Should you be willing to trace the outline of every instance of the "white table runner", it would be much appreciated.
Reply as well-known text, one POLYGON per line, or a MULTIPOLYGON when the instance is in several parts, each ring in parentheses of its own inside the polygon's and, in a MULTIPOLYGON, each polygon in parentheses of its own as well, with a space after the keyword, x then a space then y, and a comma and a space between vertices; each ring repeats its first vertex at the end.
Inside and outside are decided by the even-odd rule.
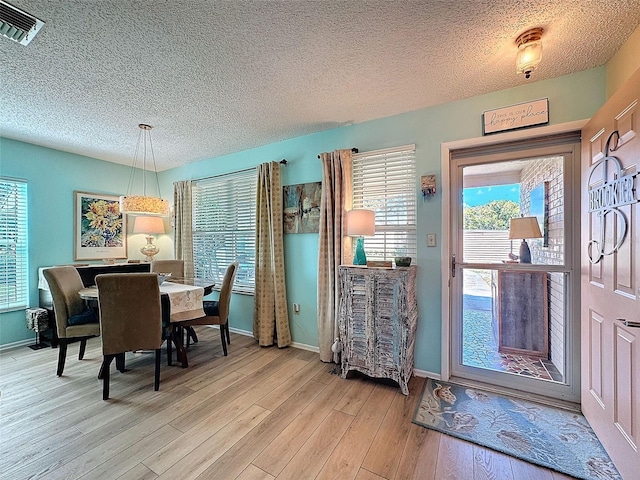
POLYGON ((167 294, 170 301, 170 322, 177 322, 201 317, 205 315, 203 308, 204 287, 191 286, 165 281, 160 286, 160 292, 167 294))

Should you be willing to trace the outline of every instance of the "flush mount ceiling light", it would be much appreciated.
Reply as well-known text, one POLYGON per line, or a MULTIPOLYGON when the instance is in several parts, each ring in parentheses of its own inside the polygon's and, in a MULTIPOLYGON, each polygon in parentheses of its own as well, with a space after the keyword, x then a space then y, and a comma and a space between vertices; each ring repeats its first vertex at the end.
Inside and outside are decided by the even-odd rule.
POLYGON ((137 145, 135 153, 126 196, 120 196, 120 212, 124 214, 139 215, 152 215, 167 216, 169 211, 169 205, 167 200, 160 198, 160 189, 153 150, 150 131, 153 127, 146 124, 139 124, 140 131, 137 145), (158 197, 147 196, 146 166, 147 152, 147 148, 149 148, 156 180, 158 197), (132 195, 134 181, 140 155, 142 159, 142 195, 132 195))
POLYGON ((542 58, 542 47, 541 38, 543 31, 539 26, 528 30, 519 35, 515 42, 518 47, 518 53, 516 59, 516 70, 518 74, 524 74, 526 79, 530 78, 531 74, 538 66, 542 58))
POLYGON ((23 45, 27 45, 35 36, 44 24, 41 20, 21 10, 2 0, 0 0, 0 34, 10 39, 23 45))

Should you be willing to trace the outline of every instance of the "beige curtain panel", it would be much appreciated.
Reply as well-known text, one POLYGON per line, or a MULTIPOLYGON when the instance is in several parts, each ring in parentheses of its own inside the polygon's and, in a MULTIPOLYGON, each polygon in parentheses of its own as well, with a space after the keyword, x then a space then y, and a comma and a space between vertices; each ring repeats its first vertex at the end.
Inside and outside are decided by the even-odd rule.
POLYGON ((317 294, 318 310, 318 336, 320 359, 324 362, 338 362, 338 356, 331 351, 331 345, 338 336, 338 325, 337 320, 339 292, 339 265, 344 261, 351 258, 351 240, 345 234, 344 220, 347 210, 352 208, 352 150, 345 149, 327 153, 321 153, 320 158, 322 165, 322 193, 319 234, 318 275, 318 290, 317 294))
POLYGON ((292 344, 288 315, 285 282, 283 234, 283 204, 280 171, 280 164, 276 162, 260 164, 258 170, 256 225, 255 286, 254 315, 253 335, 261 346, 269 346, 275 343, 281 348, 292 344))
POLYGON ((192 181, 179 181, 174 183, 174 250, 175 260, 184 260, 184 276, 190 278, 194 276, 193 243, 192 230, 192 181))

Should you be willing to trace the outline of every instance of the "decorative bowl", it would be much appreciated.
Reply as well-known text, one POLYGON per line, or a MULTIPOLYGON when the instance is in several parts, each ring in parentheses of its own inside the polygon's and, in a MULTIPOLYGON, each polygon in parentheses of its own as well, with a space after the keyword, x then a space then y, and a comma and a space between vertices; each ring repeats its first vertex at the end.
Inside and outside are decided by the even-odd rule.
POLYGON ((407 267, 411 265, 411 257, 402 257, 398 256, 400 257, 395 257, 395 263, 397 267, 407 267))
POLYGON ((164 281, 171 277, 171 273, 170 272, 168 273, 158 273, 158 284, 161 285, 162 285, 164 281))

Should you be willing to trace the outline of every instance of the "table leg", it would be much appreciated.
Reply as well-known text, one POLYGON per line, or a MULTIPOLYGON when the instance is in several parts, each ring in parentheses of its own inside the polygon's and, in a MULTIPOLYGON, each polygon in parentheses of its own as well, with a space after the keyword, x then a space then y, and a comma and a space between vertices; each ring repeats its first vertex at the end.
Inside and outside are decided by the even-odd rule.
POLYGON ((182 368, 188 368, 188 362, 186 350, 183 343, 183 330, 181 326, 175 325, 174 324, 172 332, 172 338, 174 343, 176 347, 177 360, 181 363, 182 368))
POLYGON ((164 338, 166 339, 167 345, 167 362, 168 366, 172 366, 172 346, 173 342, 172 337, 172 331, 171 327, 167 327, 165 328, 164 329, 164 338))
MULTIPOLYGON (((161 295, 162 315, 162 322, 167 342, 167 347, 168 365, 172 367, 172 345, 175 344, 176 346, 177 361, 180 362, 183 357, 186 359, 186 353, 182 358, 180 347, 182 345, 182 341, 176 343, 175 332, 177 326, 172 324, 170 320, 170 301, 167 295, 161 295)), ((185 362, 181 365, 186 368, 185 362)), ((184 347, 182 347, 183 351, 184 347)))

